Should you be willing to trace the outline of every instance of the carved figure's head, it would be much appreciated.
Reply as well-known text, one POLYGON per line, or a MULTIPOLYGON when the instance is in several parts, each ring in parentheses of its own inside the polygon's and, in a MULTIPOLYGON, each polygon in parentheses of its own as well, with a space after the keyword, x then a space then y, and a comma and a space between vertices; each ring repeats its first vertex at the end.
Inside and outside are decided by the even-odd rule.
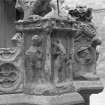
POLYGON ((32 38, 32 42, 33 46, 40 46, 42 43, 42 38, 38 35, 34 35, 32 38))

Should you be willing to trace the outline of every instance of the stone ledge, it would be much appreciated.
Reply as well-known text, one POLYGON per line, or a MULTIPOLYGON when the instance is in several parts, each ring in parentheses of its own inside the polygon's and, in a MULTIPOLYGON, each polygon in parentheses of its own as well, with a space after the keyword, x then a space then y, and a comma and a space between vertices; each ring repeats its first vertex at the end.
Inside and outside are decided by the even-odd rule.
POLYGON ((75 92, 71 93, 59 95, 51 96, 37 96, 33 95, 21 94, 12 94, 4 95, 0 95, 0 104, 18 104, 16 103, 20 104, 23 103, 32 104, 36 104, 43 105, 41 104, 46 105, 55 105, 68 104, 73 105, 77 104, 84 103, 84 101, 82 97, 79 93, 75 92))
POLYGON ((98 80, 96 81, 74 81, 73 84, 76 89, 76 90, 80 91, 81 90, 92 89, 90 90, 94 89, 99 90, 99 89, 103 89, 103 87, 102 83, 98 80))

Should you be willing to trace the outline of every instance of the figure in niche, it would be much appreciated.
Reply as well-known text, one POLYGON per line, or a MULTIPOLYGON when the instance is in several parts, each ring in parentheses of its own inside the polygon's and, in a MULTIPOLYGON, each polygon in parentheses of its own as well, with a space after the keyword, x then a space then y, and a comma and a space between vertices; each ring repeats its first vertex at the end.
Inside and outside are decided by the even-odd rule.
POLYGON ((49 5, 50 0, 17 0, 16 3, 16 4, 15 8, 19 11, 22 12, 20 11, 24 11, 24 16, 23 20, 31 19, 34 20, 39 19, 49 12, 50 10, 51 12, 51 9, 49 5))
POLYGON ((66 51, 61 41, 62 40, 55 40, 52 45, 53 50, 52 53, 54 55, 52 55, 54 62, 53 60, 54 64, 54 82, 57 83, 63 81, 65 77, 65 71, 64 73, 65 65, 66 55, 66 51))
POLYGON ((28 81, 32 82, 36 82, 40 83, 43 82, 43 78, 42 67, 43 58, 42 45, 42 37, 38 36, 39 35, 34 35, 32 38, 32 44, 28 50, 26 52, 25 61, 26 73, 28 81))

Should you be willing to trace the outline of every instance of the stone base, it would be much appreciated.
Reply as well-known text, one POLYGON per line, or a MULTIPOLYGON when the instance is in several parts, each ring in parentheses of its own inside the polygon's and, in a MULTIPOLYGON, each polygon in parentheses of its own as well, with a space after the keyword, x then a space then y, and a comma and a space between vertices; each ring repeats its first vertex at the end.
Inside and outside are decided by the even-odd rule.
POLYGON ((103 87, 102 83, 99 81, 73 81, 73 86, 74 86, 76 91, 75 92, 61 93, 63 94, 49 95, 51 96, 47 95, 48 96, 42 95, 30 95, 22 93, 20 94, 16 93, 18 94, 4 94, 0 95, 0 104, 2 104, 0 105, 5 104, 21 105, 26 104, 24 105, 28 104, 26 105, 32 104, 43 105, 41 104, 46 105, 89 105, 89 98, 91 94, 93 94, 98 93, 102 91, 103 87))
POLYGON ((51 96, 37 96, 33 95, 19 94, 14 94, 4 95, 0 95, 0 104, 24 104, 24 103, 28 104, 32 104, 47 105, 62 105, 60 104, 65 105, 63 104, 68 105, 66 104, 73 105, 79 105, 79 104, 83 105, 84 101, 82 97, 79 93, 75 92, 71 93, 59 95, 51 96))
POLYGON ((89 105, 90 101, 89 98, 90 100, 90 95, 92 94, 96 94, 100 93, 103 89, 104 88, 101 82, 99 80, 97 81, 74 81, 74 86, 78 92, 78 94, 79 92, 84 99, 85 103, 84 105, 89 105))
POLYGON ((102 90, 103 89, 103 85, 100 80, 95 80, 97 81, 73 81, 73 85, 77 91, 86 90, 90 89, 91 90, 102 90))

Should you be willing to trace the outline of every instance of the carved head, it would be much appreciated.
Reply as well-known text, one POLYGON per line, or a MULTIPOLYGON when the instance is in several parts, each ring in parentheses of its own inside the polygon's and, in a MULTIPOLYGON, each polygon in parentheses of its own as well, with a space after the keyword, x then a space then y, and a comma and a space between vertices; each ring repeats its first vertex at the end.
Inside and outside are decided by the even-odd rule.
POLYGON ((32 38, 32 45, 35 46, 40 46, 42 43, 42 38, 38 35, 34 35, 32 38))

